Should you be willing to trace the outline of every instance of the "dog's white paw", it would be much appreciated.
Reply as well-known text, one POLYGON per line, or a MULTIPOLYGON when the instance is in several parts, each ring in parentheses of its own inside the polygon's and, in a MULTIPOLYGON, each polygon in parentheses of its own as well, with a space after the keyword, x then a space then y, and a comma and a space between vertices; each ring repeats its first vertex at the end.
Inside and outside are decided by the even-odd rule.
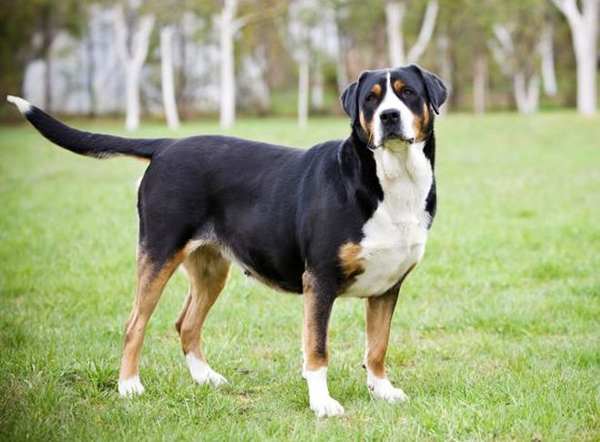
POLYGON ((209 384, 213 385, 215 387, 228 383, 228 381, 221 375, 215 371, 205 362, 190 353, 187 353, 186 358, 191 376, 197 383, 202 385, 209 384))
POLYGON ((128 379, 120 379, 118 383, 118 390, 121 397, 129 397, 133 396, 140 395, 144 392, 144 388, 138 376, 133 377, 128 379))
POLYGON ((327 383, 327 367, 323 367, 319 369, 313 370, 303 369, 303 375, 307 382, 309 397, 309 404, 312 411, 314 411, 317 417, 339 416, 344 414, 344 408, 334 399, 329 394, 327 383))
POLYGON ((367 385, 374 398, 387 401, 391 403, 404 402, 410 398, 399 388, 395 388, 387 378, 381 378, 373 377, 368 380, 367 385))
POLYGON ((321 417, 340 416, 344 414, 344 409, 341 404, 330 396, 320 396, 319 398, 310 398, 310 407, 312 411, 314 411, 317 417, 321 417))

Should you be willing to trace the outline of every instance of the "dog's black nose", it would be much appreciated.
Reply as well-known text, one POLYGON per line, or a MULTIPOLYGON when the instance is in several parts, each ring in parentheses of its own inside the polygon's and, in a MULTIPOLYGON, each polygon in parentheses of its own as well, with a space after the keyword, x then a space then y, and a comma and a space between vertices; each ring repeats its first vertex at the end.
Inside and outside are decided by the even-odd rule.
POLYGON ((382 112, 380 115, 381 122, 385 125, 398 123, 400 119, 400 112, 396 110, 392 109, 390 109, 382 112))

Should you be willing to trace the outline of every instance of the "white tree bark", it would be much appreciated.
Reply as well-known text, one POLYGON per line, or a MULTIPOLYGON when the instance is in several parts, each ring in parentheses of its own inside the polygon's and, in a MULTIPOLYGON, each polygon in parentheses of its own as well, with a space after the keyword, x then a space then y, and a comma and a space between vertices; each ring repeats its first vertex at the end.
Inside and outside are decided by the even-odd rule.
POLYGON ((174 77, 173 68, 173 43, 172 39, 173 35, 173 26, 165 26, 161 29, 160 36, 161 70, 161 84, 164 110, 167 124, 170 129, 176 129, 180 126, 175 97, 174 77))
POLYGON ((408 53, 406 63, 417 63, 418 61, 425 51, 432 37, 436 21, 439 8, 437 0, 430 0, 427 5, 420 31, 417 40, 408 53))
POLYGON ((235 122, 235 77, 234 54, 234 36, 238 29, 235 21, 235 17, 237 10, 238 0, 225 0, 224 5, 219 18, 220 52, 221 67, 220 116, 220 126, 223 128, 231 128, 235 122))
POLYGON ((404 46, 403 23, 406 11, 406 5, 405 0, 391 0, 386 3, 385 11, 386 19, 386 27, 390 62, 392 66, 400 66, 412 63, 417 63, 429 44, 434 30, 439 8, 438 0, 429 0, 426 9, 419 33, 416 41, 406 55, 404 46))
POLYGON ((565 16, 570 26, 577 66, 577 107, 579 112, 584 115, 593 115, 597 109, 597 87, 596 83, 597 67, 597 47, 600 0, 581 0, 582 10, 578 6, 576 0, 552 0, 555 5, 565 16))
POLYGON ((148 51, 150 37, 152 29, 154 25, 154 16, 148 15, 140 17, 137 29, 129 29, 127 25, 122 7, 116 7, 114 15, 115 35, 117 44, 116 44, 118 52, 125 69, 126 79, 126 129, 130 131, 136 130, 139 126, 140 118, 140 83, 141 73, 148 51), (127 44, 130 39, 131 45, 127 44))
POLYGON ((389 59, 391 66, 397 67, 405 64, 405 59, 403 35, 403 31, 402 29, 404 17, 406 10, 406 3, 403 1, 388 1, 385 6, 386 26, 389 54, 389 59))
POLYGON ((540 44, 540 48, 542 75, 542 80, 545 93, 549 96, 556 96, 558 91, 555 68, 553 38, 553 29, 551 24, 547 24, 542 34, 540 44))
POLYGON ((298 88, 298 125, 301 127, 306 127, 308 118, 309 102, 309 61, 307 55, 300 58, 299 63, 298 88))
POLYGON ((313 71, 313 77, 311 91, 311 102, 312 108, 318 111, 322 110, 324 105, 324 91, 322 65, 321 61, 317 58, 315 61, 313 71))
POLYGON ((490 42, 492 53, 501 70, 506 76, 511 77, 513 85, 513 93, 518 112, 524 114, 530 114, 536 112, 539 107, 539 95, 540 83, 538 74, 534 73, 529 75, 522 69, 520 68, 520 64, 516 58, 515 48, 511 34, 508 28, 503 25, 495 25, 494 28, 495 41, 490 42))
POLYGON ((339 95, 344 91, 348 83, 348 75, 347 71, 345 53, 346 55, 346 43, 344 37, 340 31, 340 28, 338 22, 338 16, 339 12, 336 12, 334 23, 335 27, 335 36, 337 43, 337 49, 335 58, 336 66, 336 78, 339 95))
POLYGON ((528 80, 523 72, 516 72, 513 77, 513 86, 514 96, 517 107, 519 113, 526 114, 530 114, 536 112, 539 106, 539 93, 540 87, 538 75, 533 75, 528 80))
POLYGON ((488 73, 487 60, 485 54, 482 52, 475 55, 475 58, 473 66, 473 108, 475 113, 480 115, 485 113, 486 105, 486 101, 487 81, 488 73))
POLYGON ((243 70, 247 85, 250 89, 252 98, 256 105, 259 112, 264 113, 268 112, 271 106, 271 95, 270 86, 267 79, 268 60, 267 49, 264 45, 260 45, 254 52, 252 56, 246 57, 243 61, 243 70))

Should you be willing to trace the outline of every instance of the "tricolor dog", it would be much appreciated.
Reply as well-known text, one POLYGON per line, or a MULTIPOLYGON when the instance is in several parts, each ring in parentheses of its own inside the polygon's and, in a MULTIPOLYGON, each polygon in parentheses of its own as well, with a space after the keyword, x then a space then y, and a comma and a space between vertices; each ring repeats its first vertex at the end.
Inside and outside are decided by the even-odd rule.
POLYGON ((423 257, 427 237, 436 209, 434 115, 447 98, 446 88, 438 77, 412 64, 403 68, 366 71, 344 91, 340 101, 351 122, 351 135, 345 140, 328 141, 305 150, 222 136, 196 136, 183 139, 130 139, 85 132, 68 127, 19 97, 8 97, 41 134, 54 143, 76 153, 99 158, 127 155, 150 160, 141 182, 138 197, 139 232, 136 299, 126 327, 118 390, 122 396, 141 394, 144 390, 139 375, 139 362, 145 327, 169 278, 179 266, 184 266, 191 288, 176 324, 191 376, 197 383, 217 386, 227 381, 209 366, 202 352, 200 334, 208 313, 225 285, 232 260, 248 274, 274 288, 304 295, 303 376, 308 384, 310 408, 319 416, 342 415, 345 409, 330 395, 327 383, 328 350, 327 345, 328 324, 334 301, 341 296, 366 298, 366 348, 364 360, 368 387, 374 397, 392 402, 406 400, 406 394, 387 379, 384 363, 392 316, 402 281, 423 257))

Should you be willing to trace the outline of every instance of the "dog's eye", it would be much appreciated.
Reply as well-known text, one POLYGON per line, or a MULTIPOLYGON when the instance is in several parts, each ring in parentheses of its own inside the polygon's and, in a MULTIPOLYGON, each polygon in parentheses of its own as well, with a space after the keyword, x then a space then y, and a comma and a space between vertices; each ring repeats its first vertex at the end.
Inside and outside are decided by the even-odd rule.
POLYGON ((405 87, 404 87, 401 92, 404 97, 411 97, 415 95, 415 93, 412 89, 405 87))
POLYGON ((365 101, 367 102, 371 102, 375 100, 376 96, 374 93, 369 93, 366 98, 365 101))

